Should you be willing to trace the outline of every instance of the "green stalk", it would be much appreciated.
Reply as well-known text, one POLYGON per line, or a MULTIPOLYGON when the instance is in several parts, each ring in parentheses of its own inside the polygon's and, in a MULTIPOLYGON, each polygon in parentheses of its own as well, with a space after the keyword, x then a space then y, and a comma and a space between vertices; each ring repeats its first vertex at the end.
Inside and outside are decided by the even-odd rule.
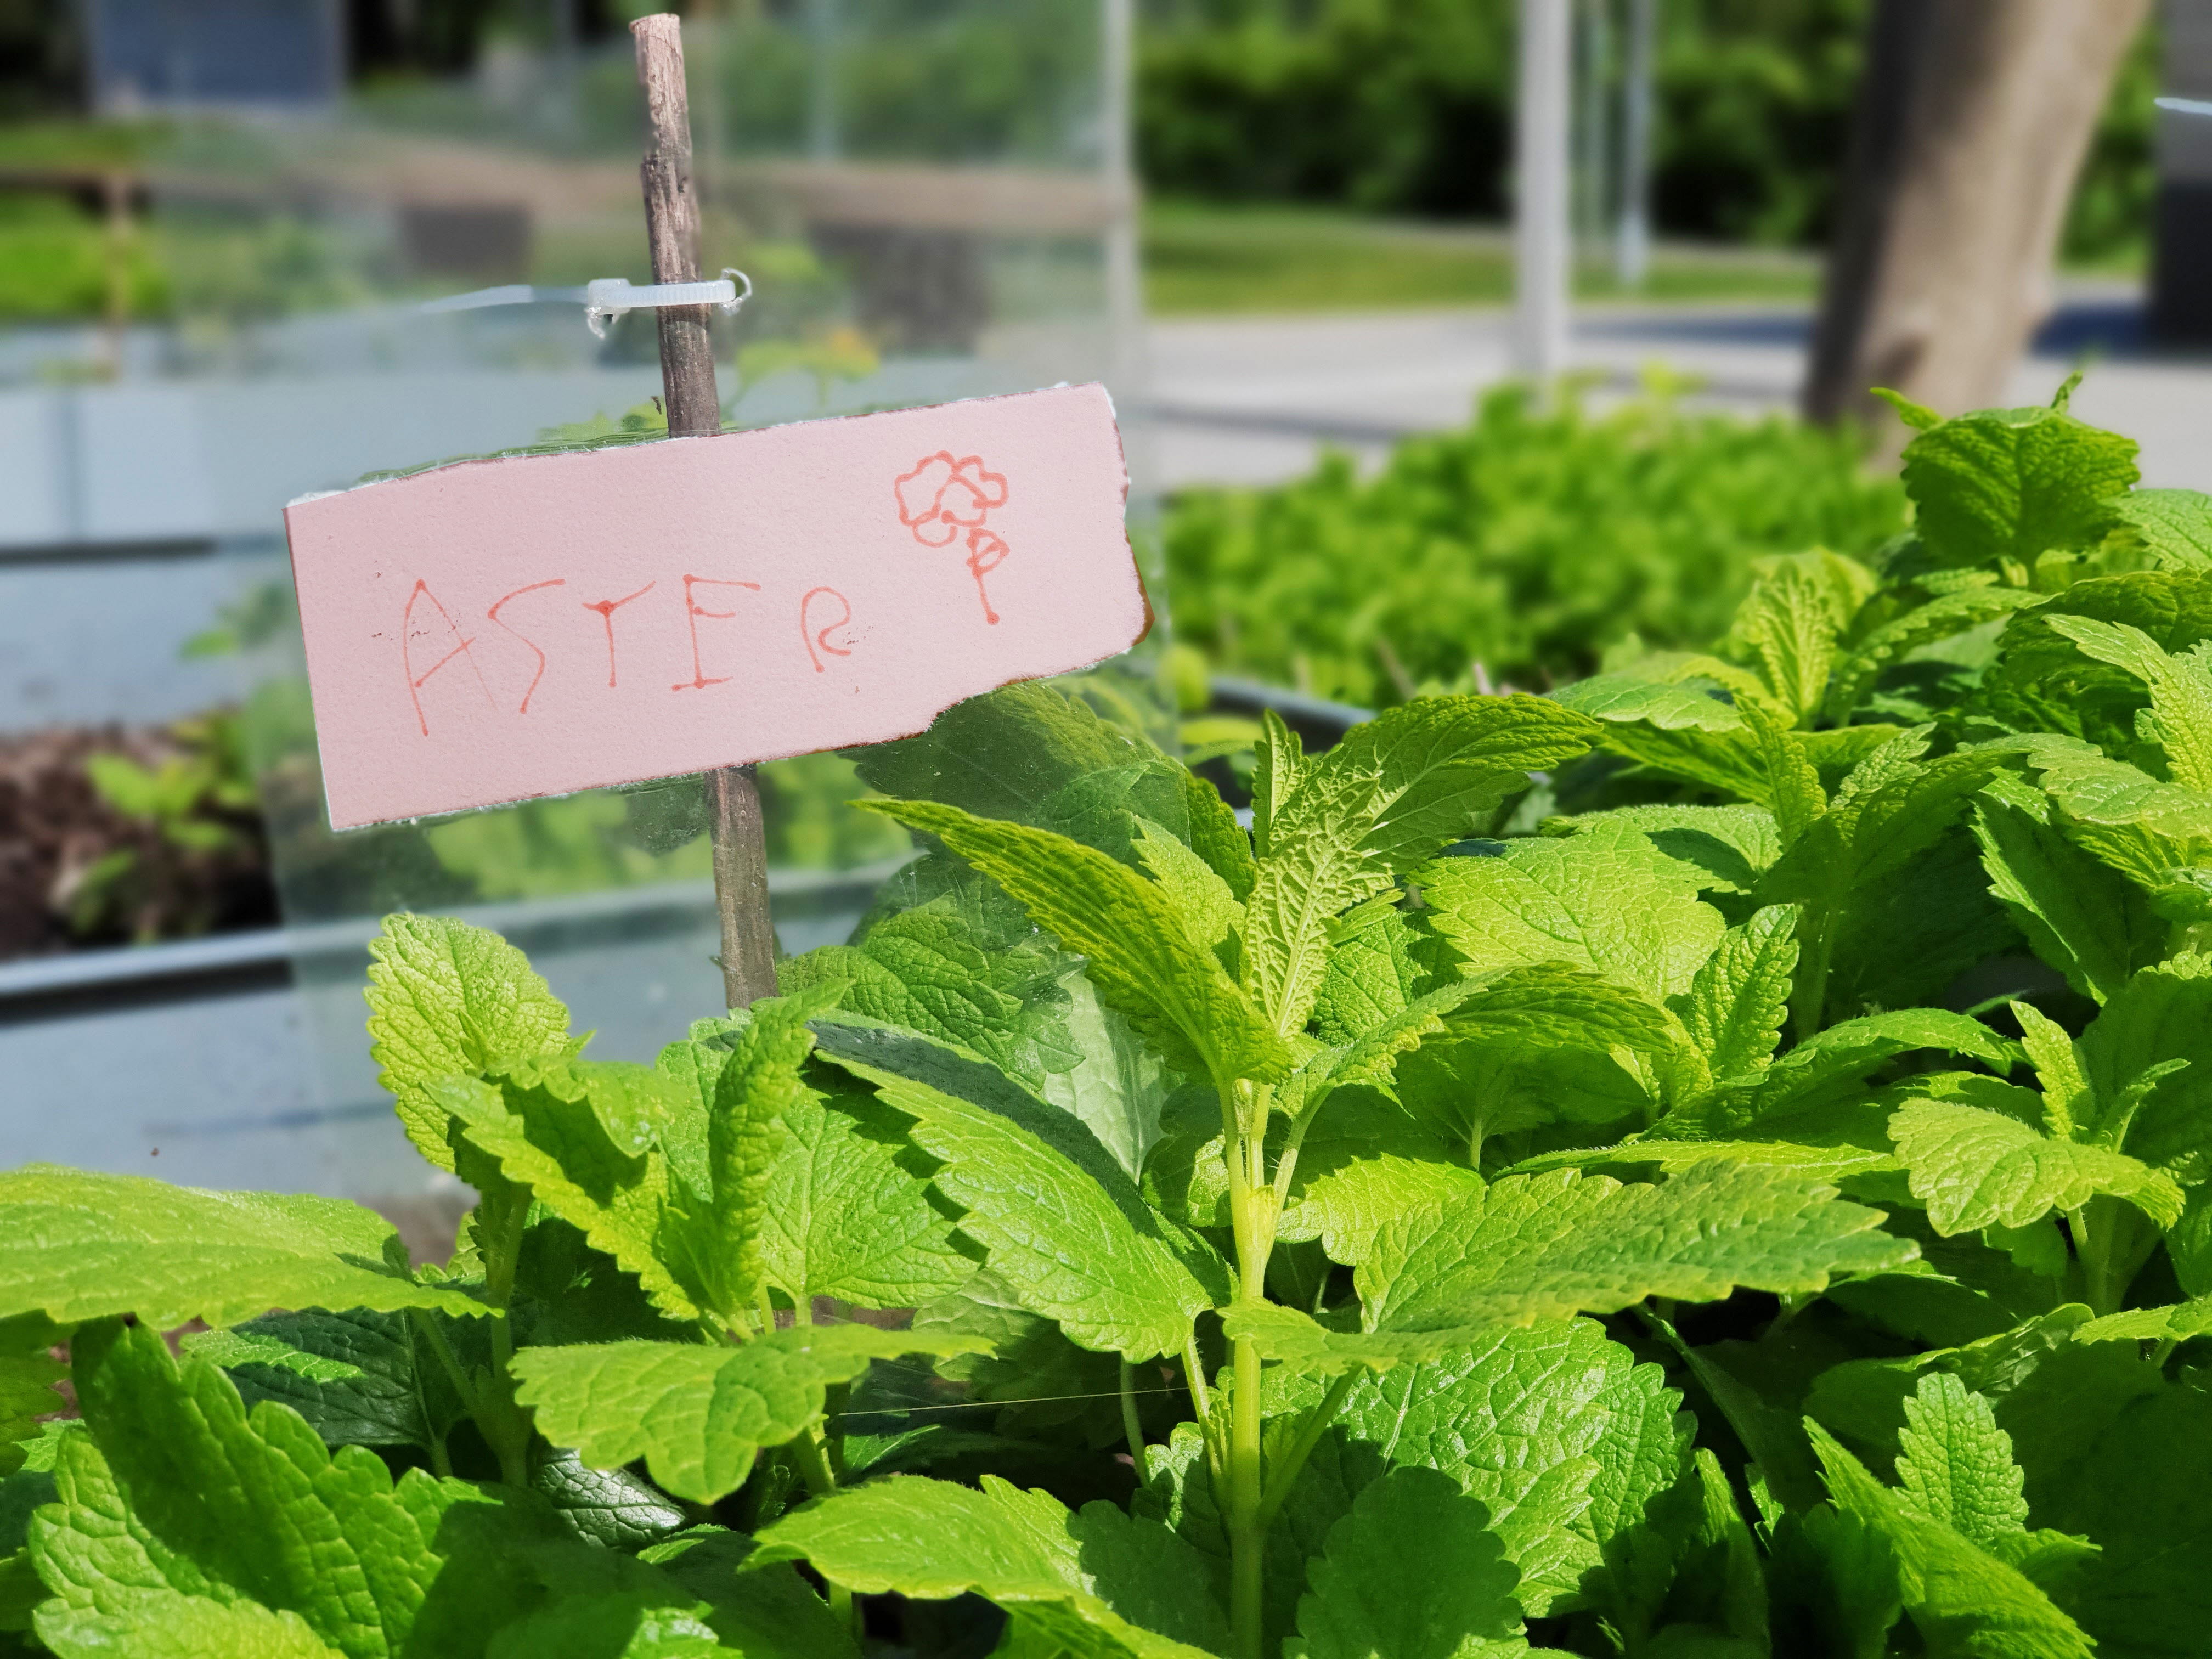
POLYGON ((1124 1431, 1138 1483, 1141 1486, 1148 1484, 1145 1453, 1146 1443, 1134 1400, 1133 1389, 1134 1366, 1123 1356, 1119 1358, 1120 1404, 1124 1431))
POLYGON ((1297 1475, 1322 1435, 1339 1413, 1343 1402, 1361 1372, 1357 1367, 1348 1369, 1336 1380, 1325 1397, 1302 1421, 1297 1437, 1273 1469, 1261 1505, 1259 1521, 1263 1534, 1281 1508, 1297 1475))
POLYGON ((1229 1457, 1229 1540, 1231 1560, 1231 1624, 1232 1659, 1262 1659, 1263 1640, 1265 1525, 1261 1514, 1262 1485, 1261 1394, 1261 1361, 1255 1342, 1248 1338, 1237 1340, 1233 1361, 1236 1371, 1229 1457))
MULTIPOLYGON (((811 1496, 818 1499, 835 1492, 836 1482, 823 1442, 820 1423, 815 1423, 788 1443, 799 1474, 811 1496)), ((832 1583, 828 1585, 828 1603, 833 1615, 860 1641, 863 1632, 860 1614, 851 1589, 832 1583)))
POLYGON ((481 1218, 475 1231, 480 1256, 484 1265, 486 1299, 495 1310, 490 1333, 493 1364, 483 1386, 473 1390, 473 1416, 500 1463, 502 1481, 514 1486, 529 1486, 529 1444, 532 1431, 532 1413, 517 1403, 511 1367, 514 1336, 509 1310, 530 1202, 526 1191, 509 1188, 495 1200, 488 1195, 479 1206, 481 1218))
POLYGON ((1826 908, 1808 903, 1804 909, 1809 926, 1801 935, 1802 951, 1797 982, 1791 999, 1792 1025, 1796 1041, 1803 1042, 1820 1030, 1833 952, 1832 929, 1826 908))
MULTIPOLYGON (((1247 1337, 1234 1343, 1232 1359, 1235 1375, 1224 1508, 1231 1553, 1231 1659, 1263 1659, 1265 1520, 1262 1516, 1264 1473, 1261 1448, 1261 1358, 1255 1343, 1247 1337)), ((1239 1267, 1239 1300, 1255 1303, 1265 1299, 1265 1276, 1279 1207, 1265 1169, 1264 1115, 1249 1125, 1243 1124, 1230 1092, 1223 1091, 1224 1119, 1239 1132, 1225 1138, 1224 1149, 1231 1181, 1233 1227, 1239 1267)))
POLYGON ((819 1424, 815 1424, 790 1443, 798 1468, 811 1494, 817 1498, 827 1496, 836 1489, 836 1480, 828 1458, 819 1424))

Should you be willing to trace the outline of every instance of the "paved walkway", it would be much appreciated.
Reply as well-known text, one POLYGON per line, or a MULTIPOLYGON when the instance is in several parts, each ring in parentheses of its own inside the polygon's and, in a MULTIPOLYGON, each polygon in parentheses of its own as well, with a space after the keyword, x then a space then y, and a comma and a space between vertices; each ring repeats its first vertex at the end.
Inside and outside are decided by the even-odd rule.
MULTIPOLYGON (((1275 482, 1308 471, 1324 444, 1341 447, 1372 465, 1398 435, 1463 422, 1478 392, 1510 374, 1510 318, 1502 310, 1464 310, 1394 313, 1155 321, 1151 329, 1152 471, 1162 487, 1275 482)), ((2018 403, 2044 402, 2072 365, 2089 353, 2088 374, 2072 406, 2084 418, 2136 437, 2146 483, 2212 489, 2212 359, 2155 355, 2142 348, 2138 305, 2131 289, 2110 283, 2069 285, 2061 305, 2014 374, 2009 394, 2018 403)), ((1803 307, 1588 307, 1577 315, 1572 362, 1600 378, 1596 398, 1626 396, 1652 364, 1702 378, 1701 403, 1748 413, 1794 407, 1810 324, 1803 307)))

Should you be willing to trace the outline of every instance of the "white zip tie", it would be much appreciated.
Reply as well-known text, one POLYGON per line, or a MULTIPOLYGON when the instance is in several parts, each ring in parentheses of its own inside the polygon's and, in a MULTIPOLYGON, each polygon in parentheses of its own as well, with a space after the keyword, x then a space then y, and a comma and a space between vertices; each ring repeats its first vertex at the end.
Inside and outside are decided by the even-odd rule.
POLYGON ((604 337, 606 322, 631 309, 708 305, 718 306, 726 315, 733 314, 751 295, 752 284, 743 271, 725 268, 720 280, 637 287, 623 278, 593 280, 586 289, 586 319, 594 336, 604 337))
POLYGON ((741 270, 725 267, 719 280, 638 286, 625 278, 596 279, 582 288, 538 288, 525 284, 508 284, 433 300, 419 307, 425 313, 446 313, 529 303, 583 304, 586 323, 595 337, 605 337, 607 321, 635 309, 712 305, 732 315, 752 295, 753 287, 748 276, 741 270))
POLYGON ((2212 115, 2212 101, 2175 97, 2161 96, 2154 100, 2156 107, 2176 112, 2192 115, 2212 115))

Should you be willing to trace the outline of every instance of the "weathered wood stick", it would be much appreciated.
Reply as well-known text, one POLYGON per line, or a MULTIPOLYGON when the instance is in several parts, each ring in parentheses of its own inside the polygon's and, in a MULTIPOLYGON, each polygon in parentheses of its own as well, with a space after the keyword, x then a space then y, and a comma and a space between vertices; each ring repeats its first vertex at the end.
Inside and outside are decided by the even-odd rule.
MULTIPOLYGON (((631 25, 641 82, 644 88, 651 143, 641 167, 653 279, 659 284, 699 281, 699 210, 692 183, 691 147, 680 21, 673 14, 642 17, 631 25)), ((769 902, 765 831, 756 769, 747 765, 720 769, 707 774, 726 1005, 735 1009, 775 993, 775 942, 769 902)), ((707 307, 660 307, 657 313, 665 404, 671 437, 717 434, 721 422, 707 307)))

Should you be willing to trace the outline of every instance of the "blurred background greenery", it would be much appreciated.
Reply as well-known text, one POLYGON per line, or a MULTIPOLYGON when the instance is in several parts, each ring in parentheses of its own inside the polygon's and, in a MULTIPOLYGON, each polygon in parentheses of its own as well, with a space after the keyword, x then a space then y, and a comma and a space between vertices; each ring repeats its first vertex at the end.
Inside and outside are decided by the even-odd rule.
MULTIPOLYGON (((1502 302, 1510 289, 1506 242, 1513 0, 1141 0, 1134 113, 1135 146, 1150 204, 1143 226, 1150 306, 1160 313, 1502 302)), ((1805 299, 1817 283, 1812 254, 1831 227, 1870 0, 1668 0, 1657 46, 1652 205, 1657 234, 1711 249, 1662 248, 1644 293, 1652 299, 1805 299)), ((0 317, 56 319, 100 315, 118 263, 133 316, 165 315, 183 285, 278 291, 298 305, 331 303, 322 228, 303 222, 178 225, 116 248, 94 198, 8 188, 11 169, 131 167, 176 134, 156 125, 76 120, 84 51, 76 8, 50 0, 0 0, 0 317)), ((843 154, 945 161, 1054 153, 1066 136, 1040 123, 1039 83, 1077 85, 1095 73, 1096 40, 1053 0, 1011 0, 985 10, 920 0, 842 0, 866 45, 842 59, 843 154)), ((357 118, 460 137, 495 137, 516 112, 487 91, 505 50, 542 48, 551 10, 539 0, 351 0, 347 16, 357 118)), ((2159 45, 2156 25, 2143 29, 2115 82, 2074 198, 2062 252, 2075 266, 2131 270, 2144 258, 2154 187, 2151 137, 2159 45)), ((803 149, 810 115, 804 32, 778 25, 798 0, 694 0, 725 23, 724 46, 703 71, 722 82, 732 146, 803 149)), ((624 152, 635 141, 634 78, 624 56, 590 55, 559 123, 532 136, 593 153, 624 152)), ((579 48, 612 38, 645 0, 581 0, 571 14, 579 48)), ((538 249, 537 281, 571 281, 595 251, 554 245, 538 249)), ((1583 280, 1590 298, 1616 292, 1594 262, 1583 280)))

